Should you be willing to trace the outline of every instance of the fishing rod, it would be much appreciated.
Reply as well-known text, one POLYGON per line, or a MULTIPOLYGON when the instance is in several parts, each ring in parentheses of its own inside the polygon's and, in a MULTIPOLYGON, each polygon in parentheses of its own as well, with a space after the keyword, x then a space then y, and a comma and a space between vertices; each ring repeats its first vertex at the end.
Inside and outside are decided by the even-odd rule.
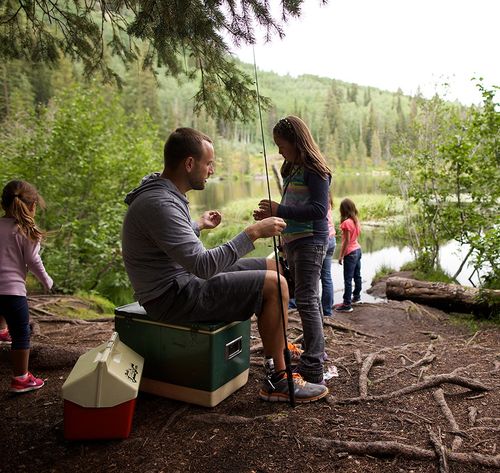
MULTIPOLYGON (((291 407, 295 407, 295 394, 290 352, 288 348, 288 343, 283 303, 282 290, 280 282, 280 275, 279 268, 280 266, 278 252, 278 246, 276 242, 276 236, 273 236, 273 248, 277 274, 277 281, 280 311, 284 341, 284 356, 289 394, 289 399, 291 407)), ((268 198, 270 207, 271 207, 271 196, 267 157, 264 134, 262 114, 260 100, 260 96, 257 69, 256 62, 255 49, 253 48, 254 71, 255 75, 257 101, 260 125, 262 143, 267 187, 268 198)))

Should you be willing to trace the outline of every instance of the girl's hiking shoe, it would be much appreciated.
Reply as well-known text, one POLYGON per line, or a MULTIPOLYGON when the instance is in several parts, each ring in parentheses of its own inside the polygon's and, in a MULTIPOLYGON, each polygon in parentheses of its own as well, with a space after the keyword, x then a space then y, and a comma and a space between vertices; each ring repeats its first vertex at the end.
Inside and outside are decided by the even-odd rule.
POLYGON ((10 346, 11 344, 11 338, 8 329, 3 329, 5 330, 0 330, 0 346, 10 346))
POLYGON ((335 306, 334 307, 335 311, 340 312, 352 312, 353 310, 352 306, 351 305, 343 304, 339 304, 335 306))
POLYGON ((361 303, 361 298, 359 297, 353 297, 352 302, 352 304, 357 304, 361 303))
POLYGON ((44 386, 44 382, 42 379, 34 377, 29 371, 24 379, 20 379, 20 377, 12 377, 11 381, 10 392, 15 393, 23 393, 31 391, 36 390, 44 386))
MULTIPOLYGON (((264 401, 277 402, 290 402, 287 376, 285 372, 281 371, 266 378, 263 386, 259 393, 259 397, 264 401)), ((329 392, 328 387, 318 384, 308 383, 297 373, 293 373, 293 379, 295 399, 296 404, 313 402, 325 397, 329 392)))

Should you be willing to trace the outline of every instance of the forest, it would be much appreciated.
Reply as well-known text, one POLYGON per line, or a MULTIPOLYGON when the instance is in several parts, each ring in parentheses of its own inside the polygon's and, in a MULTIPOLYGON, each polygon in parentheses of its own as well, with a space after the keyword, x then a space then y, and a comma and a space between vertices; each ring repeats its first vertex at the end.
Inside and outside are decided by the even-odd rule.
MULTIPOLYGON (((57 66, 46 64, 30 65, 26 60, 5 61, 0 67, 0 121, 1 183, 19 177, 34 183, 47 201, 47 211, 39 216, 40 225, 48 231, 44 247, 47 268, 57 282, 57 290, 69 293, 79 291, 99 293, 117 303, 130 299, 131 294, 121 259, 119 237, 124 212, 123 197, 147 173, 162 169, 162 144, 169 132, 179 126, 196 127, 214 138, 217 160, 216 177, 224 179, 249 179, 262 172, 262 140, 255 107, 253 118, 235 120, 222 117, 196 106, 195 97, 199 78, 175 78, 160 70, 144 70, 138 62, 127 68, 116 62, 116 68, 122 68, 122 85, 104 82, 102 77, 86 78, 80 63, 63 58, 57 66)), ((466 107, 458 103, 450 103, 437 96, 432 99, 395 93, 310 75, 293 78, 259 70, 258 79, 263 101, 264 143, 272 160, 278 158, 271 136, 272 127, 278 119, 289 114, 299 115, 307 122, 334 173, 385 169, 394 178, 387 192, 401 196, 407 203, 401 238, 411 246, 419 266, 427 270, 438 265, 437 253, 441 242, 455 239, 471 248, 468 257, 477 268, 487 268, 486 286, 497 287, 499 278, 499 141, 500 117, 495 89, 486 91, 477 80, 485 101, 480 106, 466 107)), ((237 63, 250 79, 255 65, 237 63)))

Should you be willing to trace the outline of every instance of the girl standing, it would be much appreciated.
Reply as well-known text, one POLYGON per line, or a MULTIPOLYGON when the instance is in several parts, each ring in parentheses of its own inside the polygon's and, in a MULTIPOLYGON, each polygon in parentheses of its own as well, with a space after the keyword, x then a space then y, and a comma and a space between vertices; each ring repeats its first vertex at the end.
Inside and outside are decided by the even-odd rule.
POLYGON ((339 264, 343 266, 344 286, 343 303, 335 306, 335 310, 341 312, 353 312, 351 304, 360 302, 360 295, 362 286, 361 271, 361 248, 357 240, 360 234, 361 230, 358 218, 358 211, 353 201, 347 198, 340 203, 340 214, 342 237, 341 249, 339 256, 339 264), (352 291, 352 281, 354 278, 354 291, 352 291))
POLYGON ((2 243, 0 250, 0 315, 5 318, 12 341, 11 348, 11 355, 13 366, 13 376, 11 382, 10 391, 16 393, 23 393, 41 388, 45 384, 42 379, 34 377, 28 370, 30 343, 29 313, 26 292, 26 282, 27 270, 31 271, 48 292, 54 283, 46 272, 39 254, 42 233, 37 227, 34 220, 37 205, 43 208, 45 204, 42 198, 30 183, 15 180, 8 183, 3 190, 0 204, 6 213, 0 220, 0 239, 2 243))
POLYGON ((296 371, 306 382, 323 384, 324 342, 321 304, 319 296, 319 283, 321 270, 327 247, 329 234, 327 217, 329 188, 331 176, 331 172, 307 126, 299 117, 289 116, 278 121, 273 130, 273 138, 284 160, 281 171, 284 181, 283 197, 280 204, 267 200, 262 200, 259 204, 259 209, 254 212, 254 217, 258 220, 271 216, 279 216, 286 220, 287 226, 282 234, 286 256, 295 285, 295 298, 303 328, 304 339, 303 346, 304 350, 300 357, 296 371))

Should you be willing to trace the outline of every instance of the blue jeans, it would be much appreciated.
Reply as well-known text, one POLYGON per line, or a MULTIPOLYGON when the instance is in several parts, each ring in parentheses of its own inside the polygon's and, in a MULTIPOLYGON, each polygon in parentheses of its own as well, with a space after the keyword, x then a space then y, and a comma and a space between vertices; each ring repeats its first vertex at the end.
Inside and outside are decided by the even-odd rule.
POLYGON ((285 250, 292 277, 295 282, 295 297, 298 310, 301 319, 304 338, 303 346, 304 350, 298 365, 298 370, 305 380, 311 382, 319 382, 323 380, 323 366, 324 340, 322 314, 319 293, 319 283, 321 270, 327 247, 321 244, 302 244, 294 242, 292 250, 285 244, 285 250))
POLYGON ((344 256, 343 261, 344 287, 343 303, 346 305, 351 305, 352 297, 359 298, 362 286, 361 271, 361 258, 362 254, 361 249, 357 249, 352 252, 344 256), (352 291, 352 281, 354 278, 354 291, 352 291))
POLYGON ((322 287, 321 303, 323 311, 323 315, 328 316, 332 316, 332 308, 334 300, 334 289, 331 270, 332 270, 332 265, 333 255, 336 245, 335 237, 330 237, 326 253, 321 270, 321 276, 320 276, 322 287))

